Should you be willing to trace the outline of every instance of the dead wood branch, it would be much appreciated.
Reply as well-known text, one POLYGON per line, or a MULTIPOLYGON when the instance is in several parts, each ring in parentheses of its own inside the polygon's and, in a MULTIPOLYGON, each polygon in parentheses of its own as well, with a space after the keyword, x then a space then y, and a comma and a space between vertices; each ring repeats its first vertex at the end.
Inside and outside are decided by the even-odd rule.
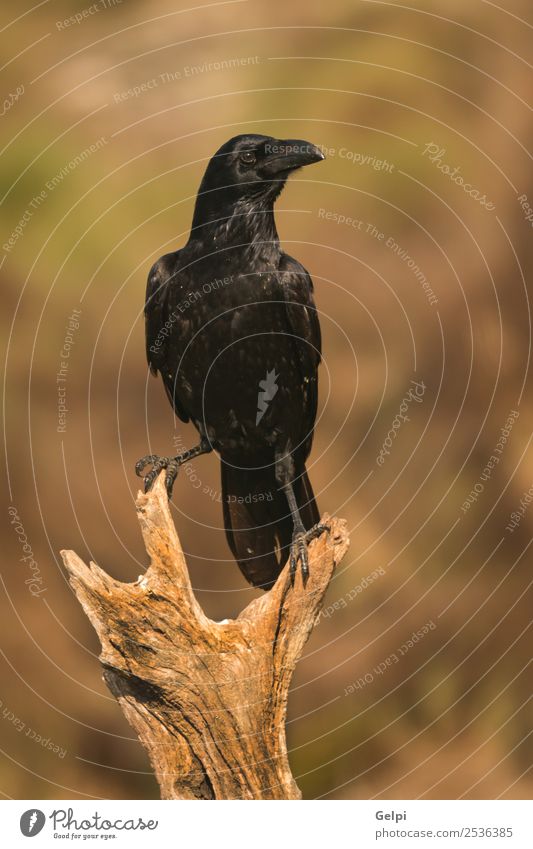
POLYGON ((293 670, 320 612, 322 601, 334 570, 349 546, 345 523, 337 519, 325 519, 332 529, 310 545, 310 576, 304 588, 300 573, 292 587, 287 565, 271 590, 249 604, 236 619, 217 622, 208 619, 195 598, 184 556, 169 509, 162 473, 150 493, 137 495, 137 509, 145 544, 151 563, 144 576, 132 584, 114 580, 96 564, 87 565, 72 551, 61 552, 74 590, 99 637, 102 648, 100 657, 106 682, 149 755, 164 799, 298 799, 301 795, 290 770, 286 748, 285 723, 288 692, 293 670))

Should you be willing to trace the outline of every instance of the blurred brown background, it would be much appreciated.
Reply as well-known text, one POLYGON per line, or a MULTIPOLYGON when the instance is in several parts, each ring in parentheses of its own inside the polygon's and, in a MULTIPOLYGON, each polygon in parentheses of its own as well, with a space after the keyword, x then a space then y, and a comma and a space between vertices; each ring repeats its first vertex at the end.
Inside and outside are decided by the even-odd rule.
MULTIPOLYGON (((411 7, 389 2, 261 3, 257 0, 206 4, 105 0, 93 4, 48 1, 34 9, 25 1, 2 11, 3 48, 1 317, 6 353, 4 459, 6 463, 1 625, 0 791, 11 798, 157 797, 144 753, 101 680, 97 638, 68 587, 58 551, 70 547, 124 580, 135 580, 147 565, 133 506, 138 484, 132 466, 149 449, 167 454, 178 437, 191 445, 194 431, 174 420, 160 381, 146 377, 142 313, 147 270, 158 256, 185 243, 196 191, 207 161, 224 140, 243 131, 306 139, 330 149, 327 161, 293 177, 278 203, 277 222, 283 244, 312 272, 324 336, 320 416, 309 469, 322 509, 348 519, 352 548, 327 592, 326 609, 295 675, 289 706, 288 738, 292 768, 306 798, 519 798, 531 796, 531 607, 532 455, 529 290, 533 262, 530 208, 533 204, 531 6, 528 0, 414 1, 411 7), (423 387, 414 401, 411 380, 423 387)), ((202 457, 177 480, 173 510, 199 600, 214 619, 235 615, 253 595, 230 557, 223 535, 217 460, 202 457)))

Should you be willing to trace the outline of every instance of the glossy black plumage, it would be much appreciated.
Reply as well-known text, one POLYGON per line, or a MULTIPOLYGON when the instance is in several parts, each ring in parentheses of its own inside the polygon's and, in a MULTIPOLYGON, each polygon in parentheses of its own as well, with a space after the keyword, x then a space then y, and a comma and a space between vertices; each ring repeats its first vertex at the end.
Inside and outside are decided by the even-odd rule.
MULTIPOLYGON (((281 250, 272 207, 291 171, 324 158, 316 147, 300 140, 278 141, 266 136, 246 135, 232 138, 211 159, 199 190, 189 242, 181 249, 160 258, 150 270, 145 307, 147 359, 154 374, 159 372, 175 412, 185 422, 191 420, 202 436, 196 454, 216 450, 221 459, 224 520, 229 545, 244 575, 253 584, 267 588, 274 582, 291 548, 291 567, 300 557, 305 576, 307 561, 304 534, 318 522, 319 515, 304 465, 311 448, 316 414, 321 341, 311 278, 303 266, 281 250)), ((149 459, 155 473, 166 466, 169 493, 182 458, 149 458, 138 463, 139 474, 149 459)), ((150 473, 145 480, 149 488, 156 474, 150 473)))

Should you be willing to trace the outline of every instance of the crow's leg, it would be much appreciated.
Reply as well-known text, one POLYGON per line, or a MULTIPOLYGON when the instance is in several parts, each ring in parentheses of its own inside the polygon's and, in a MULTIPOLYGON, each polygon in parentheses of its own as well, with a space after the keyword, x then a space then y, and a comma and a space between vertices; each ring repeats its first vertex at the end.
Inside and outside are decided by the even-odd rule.
POLYGON ((168 457, 156 455, 148 455, 140 459, 136 464, 135 468, 136 474, 144 479, 144 491, 148 492, 159 473, 162 469, 166 469, 165 483, 169 499, 171 496, 174 483, 180 466, 194 458, 202 454, 211 452, 213 449, 208 439, 202 436, 201 441, 199 445, 176 456, 172 457, 168 457), (144 468, 148 465, 153 465, 151 470, 148 474, 143 475, 144 468))
POLYGON ((290 575, 292 582, 294 582, 298 561, 300 561, 304 586, 309 575, 309 563, 307 547, 312 540, 318 537, 325 531, 329 531, 329 526, 319 523, 306 530, 301 518, 294 490, 293 483, 295 476, 294 462, 290 453, 288 452, 283 455, 277 455, 275 467, 277 480, 284 492, 287 500, 293 523, 293 532, 290 553, 290 575))

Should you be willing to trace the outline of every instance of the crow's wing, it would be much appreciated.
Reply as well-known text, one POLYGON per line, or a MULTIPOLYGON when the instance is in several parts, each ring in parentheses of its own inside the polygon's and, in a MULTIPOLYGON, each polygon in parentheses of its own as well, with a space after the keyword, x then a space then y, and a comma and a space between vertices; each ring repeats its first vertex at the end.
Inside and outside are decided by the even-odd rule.
POLYGON ((284 298, 289 331, 292 335, 296 358, 299 364, 302 382, 306 395, 306 402, 303 414, 303 425, 309 450, 316 416, 318 397, 318 369, 321 359, 321 334, 319 320, 314 300, 312 279, 306 269, 296 260, 286 254, 282 254, 279 267, 279 276, 284 298))
POLYGON ((162 377, 166 393, 176 413, 182 421, 189 422, 189 415, 177 398, 175 366, 169 342, 173 333, 179 332, 178 323, 178 313, 172 311, 170 300, 170 292, 172 280, 172 274, 169 270, 169 266, 165 261, 167 257, 163 257, 152 266, 148 276, 144 314, 145 320, 146 354, 148 363, 151 371, 155 376, 159 370, 162 377))

